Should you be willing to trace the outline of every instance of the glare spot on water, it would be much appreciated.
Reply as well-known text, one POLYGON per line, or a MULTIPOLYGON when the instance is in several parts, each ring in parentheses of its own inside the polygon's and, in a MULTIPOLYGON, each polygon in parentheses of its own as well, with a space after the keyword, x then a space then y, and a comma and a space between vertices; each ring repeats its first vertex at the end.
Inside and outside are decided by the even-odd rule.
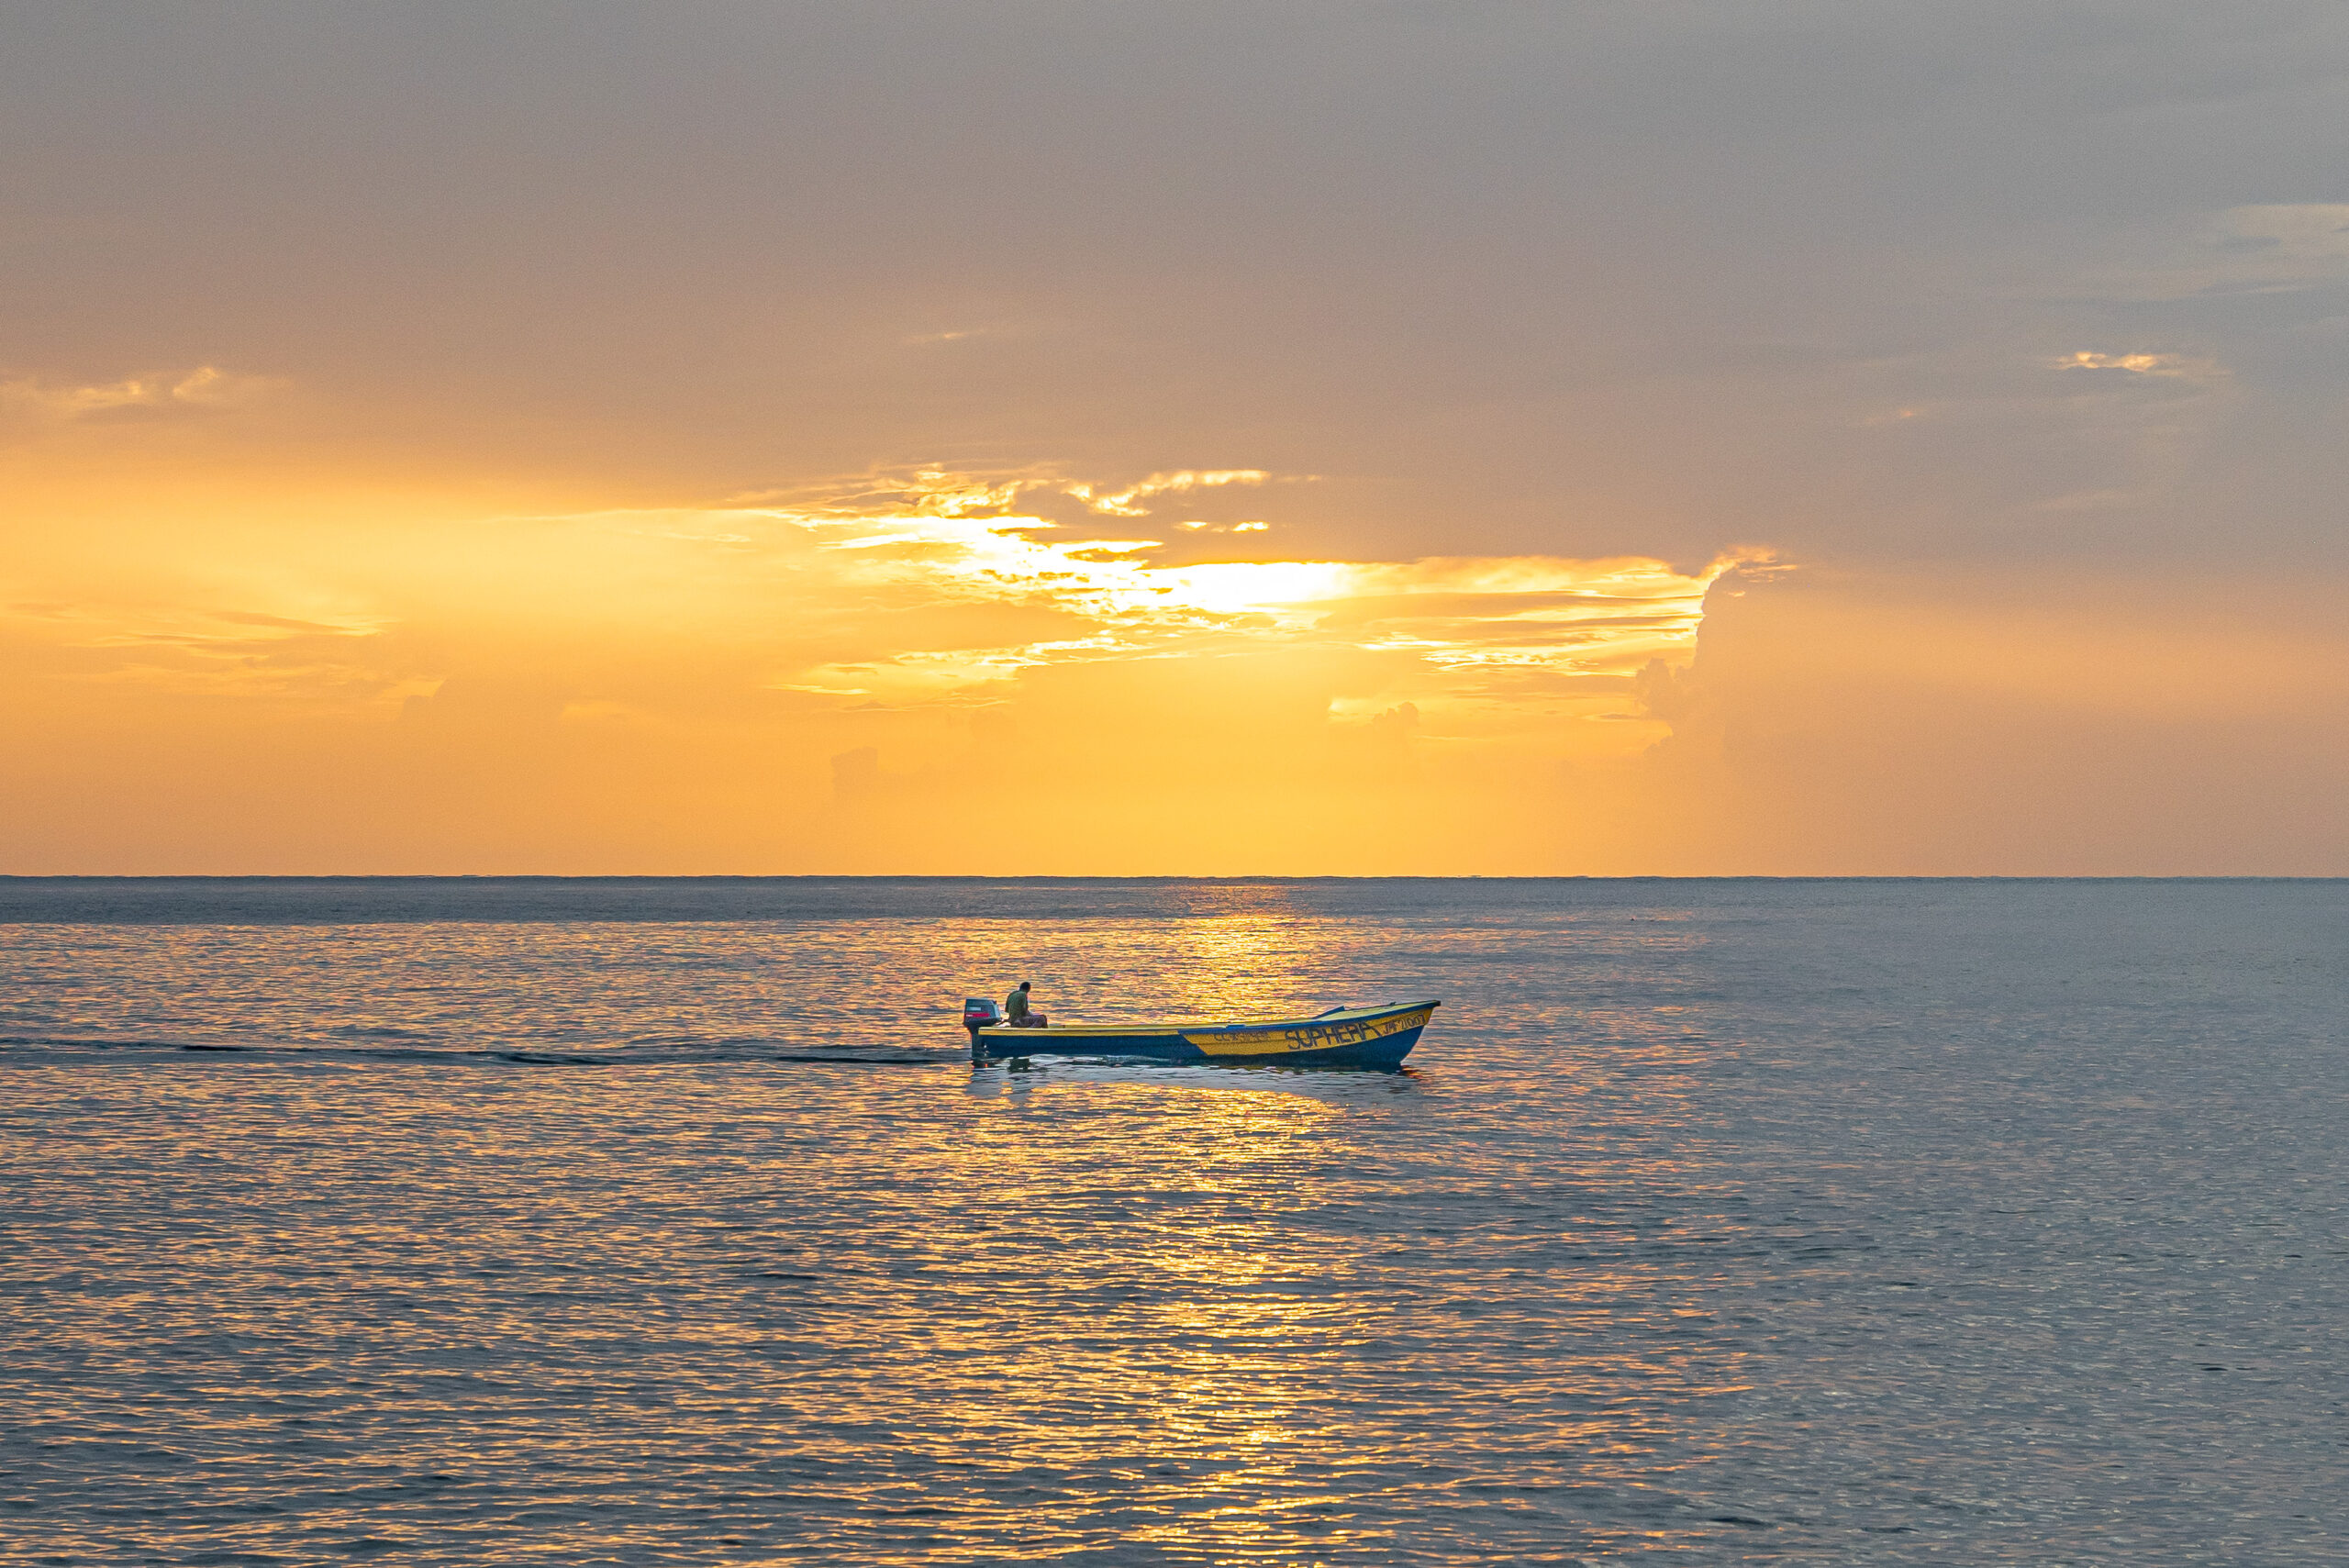
POLYGON ((377 891, 387 921, 239 916, 232 893, 193 887, 177 925, 147 918, 14 925, 0 953, 0 1278, 12 1311, 0 1547, 72 1562, 400 1555, 432 1561, 1376 1562, 1593 1560, 2333 1562, 2349 1185, 2338 1157, 2349 894, 2332 884, 676 884, 377 891), (956 1018, 961 998, 1024 979, 1079 1020, 1292 1011, 1428 995, 1446 1004, 1406 1073, 1322 1073, 1043 1060, 972 1067, 956 1018))

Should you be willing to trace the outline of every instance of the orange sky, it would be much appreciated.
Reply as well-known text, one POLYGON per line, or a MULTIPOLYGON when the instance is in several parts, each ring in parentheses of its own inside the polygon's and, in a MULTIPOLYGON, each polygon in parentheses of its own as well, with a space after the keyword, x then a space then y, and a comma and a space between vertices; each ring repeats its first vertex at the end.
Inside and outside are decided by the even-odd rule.
POLYGON ((2305 14, 2234 26, 2179 6, 2152 28, 2001 35, 1831 6, 1804 22, 1742 10, 1289 14, 1280 8, 724 11, 373 8, 363 17, 264 5, 10 17, 3 118, 28 175, 6 188, 0 326, 0 872, 2069 873, 2349 873, 2349 624, 2341 616, 2349 207, 2332 180, 2349 32, 2305 14))

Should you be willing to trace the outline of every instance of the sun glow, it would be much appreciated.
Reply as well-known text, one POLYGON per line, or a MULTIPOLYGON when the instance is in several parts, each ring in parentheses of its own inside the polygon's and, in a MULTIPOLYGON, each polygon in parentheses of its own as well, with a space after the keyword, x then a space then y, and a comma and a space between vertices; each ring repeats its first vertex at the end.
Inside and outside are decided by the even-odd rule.
MULTIPOLYGON (((1002 680, 1024 668, 1048 663, 1285 649, 1403 654, 1437 673, 1503 667, 1562 676, 1627 675, 1653 659, 1685 657, 1702 615, 1704 595, 1724 571, 1767 561, 1766 550, 1736 551, 1691 574, 1638 557, 1592 562, 1545 557, 1421 560, 1417 562, 1253 561, 1159 566, 1150 561, 1158 540, 1050 538, 1056 526, 1039 516, 971 515, 959 506, 847 517, 786 508, 709 516, 729 539, 759 539, 804 560, 826 595, 879 603, 1022 608, 1052 617, 1058 635, 894 654, 789 675, 789 689, 922 701, 1002 680)), ((972 485, 956 496, 1001 500, 1000 490, 972 485)))
MULTIPOLYGON (((783 505, 619 511, 349 529, 327 543, 258 539, 251 553, 174 557, 168 539, 148 539, 145 591, 126 599, 101 562, 53 561, 51 580, 17 583, 6 620, 18 646, 46 646, 52 675, 166 690, 266 695, 362 709, 495 680, 501 663, 564 692, 569 712, 640 710, 688 695, 597 674, 616 643, 648 651, 695 643, 767 691, 858 705, 981 706, 1008 701, 1024 673, 1054 667, 1242 657, 1371 662, 1368 689, 1332 694, 1333 715, 1410 701, 1423 718, 1462 705, 1619 704, 1631 676, 1652 661, 1686 662, 1709 587, 1725 572, 1767 561, 1767 551, 1740 550, 1687 573, 1653 559, 1431 558, 1408 562, 1260 560, 1153 564, 1166 544, 1147 537, 1085 536, 1017 506, 1038 483, 924 470, 908 484, 841 488, 783 505)), ((1111 492, 1063 482, 1056 488, 1091 503, 1265 479, 1261 473, 1165 473, 1111 492)))
MULTIPOLYGON (((284 802, 222 820, 237 864, 303 865, 285 824, 312 821, 325 843, 353 813, 391 844, 445 846, 472 865, 488 844, 688 841, 724 865, 727 846, 783 821, 801 847, 777 852, 816 867, 865 844, 941 864, 996 831, 968 823, 1047 825, 1079 864, 1156 864, 1208 846, 1219 855, 1326 855, 1332 864, 1384 811, 1363 791, 1531 800, 1520 781, 1576 759, 1612 766, 1663 739, 1667 727, 1644 706, 1642 672, 1687 663, 1709 588, 1725 572, 1759 569, 1760 550, 1680 571, 1656 559, 1198 559, 1213 547, 1177 521, 1213 488, 1285 482, 1252 471, 1173 472, 1115 486, 933 469, 714 506, 470 517, 370 500, 326 522, 290 503, 283 518, 175 500, 52 532, 13 562, 0 620, 28 758, 73 759, 110 778, 179 780, 209 769, 223 798, 269 798, 248 776, 283 778, 284 802)), ((85 796, 82 774, 36 784, 57 820, 85 796)), ((149 806, 91 806, 92 833, 170 813, 149 806)), ((440 849, 364 863, 439 866, 440 849)))

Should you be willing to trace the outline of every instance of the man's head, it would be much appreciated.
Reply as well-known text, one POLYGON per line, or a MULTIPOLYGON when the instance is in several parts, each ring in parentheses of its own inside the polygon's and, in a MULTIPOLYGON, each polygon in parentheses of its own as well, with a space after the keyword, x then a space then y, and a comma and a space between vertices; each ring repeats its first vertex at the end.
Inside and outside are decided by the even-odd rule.
POLYGON ((1030 983, 1024 981, 1019 984, 1018 989, 1023 993, 1030 991, 1030 983))

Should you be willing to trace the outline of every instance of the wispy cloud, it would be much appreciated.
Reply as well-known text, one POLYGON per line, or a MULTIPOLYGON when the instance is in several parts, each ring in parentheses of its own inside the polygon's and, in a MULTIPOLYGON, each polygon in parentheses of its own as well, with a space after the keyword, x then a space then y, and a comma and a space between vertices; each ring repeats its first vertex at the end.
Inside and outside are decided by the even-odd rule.
POLYGON ((1063 492, 1086 502, 1095 511, 1108 515, 1133 517, 1146 516, 1149 509, 1139 503, 1158 495, 1232 485, 1256 485, 1264 484, 1273 476, 1265 471, 1252 470, 1181 471, 1153 473, 1141 481, 1113 491, 1104 491, 1088 483, 1069 483, 1063 486, 1063 492))
POLYGON ((2241 205, 2209 215, 2185 232, 2138 239, 2139 260, 2102 270, 2090 283, 2097 293, 2127 299, 2166 300, 2210 295, 2296 292, 2349 282, 2349 203, 2241 205))
MULTIPOLYGON (((1138 518, 1151 514, 1144 503, 1163 495, 1237 485, 1264 485, 1276 477, 1264 469, 1160 471, 1136 482, 1118 484, 1075 477, 1051 464, 988 471, 926 465, 829 479, 782 489, 752 491, 733 498, 738 506, 774 505, 812 516, 855 516, 899 509, 922 516, 969 517, 1005 513, 1008 520, 1019 520, 1034 528, 1055 526, 1041 517, 1008 519, 1024 496, 1059 495, 1082 502, 1094 514, 1138 518)), ((1288 482, 1308 482, 1313 476, 1283 476, 1288 482)))
POLYGON ((72 419, 137 417, 217 410, 236 406, 284 384, 276 379, 228 372, 206 364, 191 371, 142 373, 109 383, 61 386, 27 376, 0 381, 0 410, 24 417, 72 419))
POLYGON ((2183 373, 2176 365, 2174 356, 2143 353, 2119 355, 2084 350, 2057 358, 2050 361, 2052 367, 2061 369, 2117 370, 2141 374, 2156 375, 2175 375, 2183 373))
MULTIPOLYGON (((901 703, 985 701, 989 688, 1037 665, 1285 651, 1387 656, 1423 707, 1455 699, 1496 700, 1487 677, 1499 671, 1627 675, 1652 659, 1684 657, 1692 643, 1709 586, 1726 570, 1767 559, 1766 550, 1736 551, 1691 574, 1645 558, 1581 561, 1547 557, 1437 558, 1389 562, 1313 560, 1152 565, 1152 540, 1054 539, 1032 518, 897 512, 854 518, 780 510, 763 514, 768 546, 799 562, 797 592, 826 605, 888 604, 912 626, 952 609, 1026 610, 1041 636, 985 635, 1015 626, 1009 617, 963 619, 972 635, 957 646, 785 670, 777 682, 792 690, 901 703)), ((736 532, 760 526, 739 518, 724 526, 736 532)))
MULTIPOLYGON (((1032 673, 1066 667, 1241 658, 1352 662, 1386 706, 1408 700, 1432 724, 1470 710, 1563 714, 1592 676, 1623 681, 1651 661, 1687 658, 1713 581, 1767 551, 1736 551, 1692 573, 1648 558, 1441 557, 1389 562, 1319 559, 1153 565, 1156 539, 1092 536, 1008 507, 1039 480, 931 469, 883 484, 866 481, 778 505, 618 511, 507 520, 404 536, 374 555, 347 544, 306 560, 250 562, 226 612, 221 562, 206 562, 198 607, 97 606, 72 618, 17 617, 19 632, 73 652, 76 672, 250 691, 299 677, 309 689, 379 695, 462 666, 563 667, 566 699, 691 707, 711 699, 696 682, 847 707, 967 709, 1011 702, 1032 673), (690 644, 671 674, 651 681, 598 651, 690 644)), ((1261 471, 1172 472, 1092 496, 1121 504, 1203 484, 1266 483, 1261 471)))
POLYGON ((2173 353, 2139 351, 2118 353, 2079 350, 2048 360, 2049 368, 2065 371, 2118 372, 2126 375, 2206 383, 2222 381, 2229 375, 2224 366, 2210 359, 2173 353))

